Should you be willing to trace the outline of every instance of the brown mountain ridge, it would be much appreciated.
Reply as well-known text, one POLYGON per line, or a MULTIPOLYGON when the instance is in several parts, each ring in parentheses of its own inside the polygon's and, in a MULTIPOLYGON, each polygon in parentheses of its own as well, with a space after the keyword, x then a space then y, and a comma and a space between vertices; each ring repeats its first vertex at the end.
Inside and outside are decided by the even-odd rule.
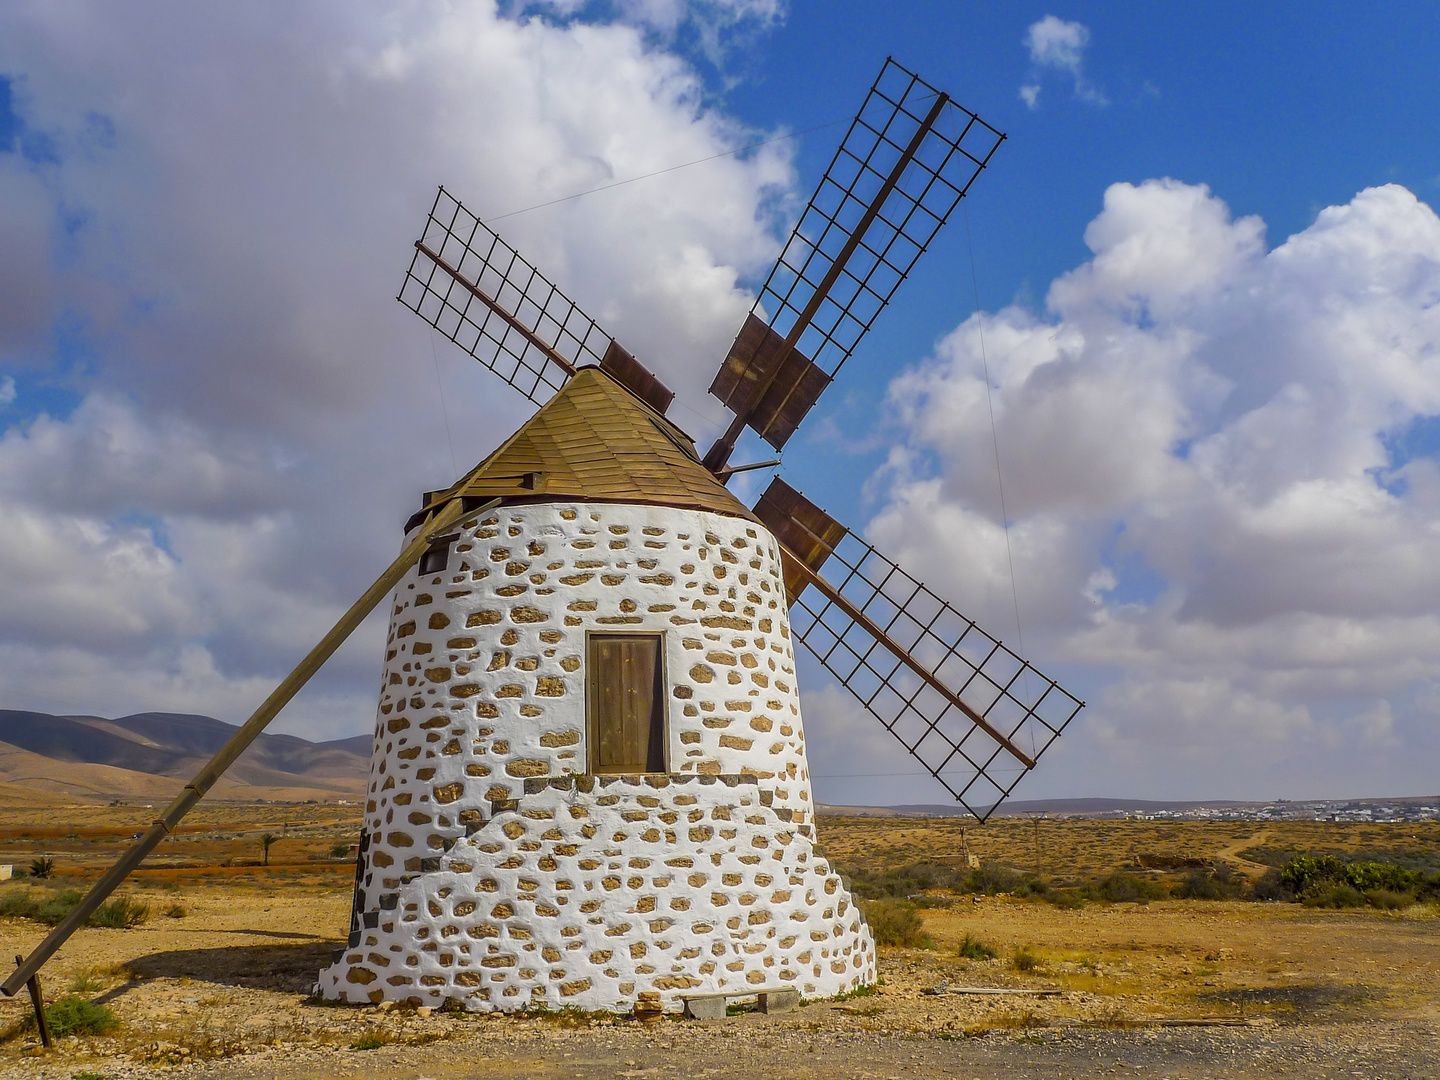
MULTIPOLYGON (((145 712, 112 719, 0 709, 0 802, 15 803, 30 798, 95 800, 121 798, 167 798, 173 796, 237 730, 234 726, 204 715, 145 712)), ((212 790, 209 798, 229 800, 359 799, 363 794, 372 740, 366 735, 317 743, 292 735, 262 733, 212 790)))

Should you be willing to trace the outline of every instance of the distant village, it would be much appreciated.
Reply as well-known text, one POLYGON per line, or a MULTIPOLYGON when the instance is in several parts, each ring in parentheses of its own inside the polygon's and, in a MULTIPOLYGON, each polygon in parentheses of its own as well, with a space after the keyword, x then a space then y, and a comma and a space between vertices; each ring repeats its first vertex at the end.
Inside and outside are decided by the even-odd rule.
POLYGON ((1382 802, 1370 800, 1328 801, 1298 801, 1278 800, 1274 802, 1191 806, 1139 811, 1115 811, 1092 815, 1099 818, 1133 820, 1308 821, 1351 823, 1413 823, 1440 820, 1440 796, 1433 799, 1382 802))
MULTIPOLYGON (((1316 822, 1398 824, 1440 821, 1440 795, 1381 799, 1319 800, 1277 800, 1266 802, 1212 801, 1191 803, 1089 798, 1007 802, 995 813, 998 818, 1082 818, 1100 820, 1155 821, 1250 821, 1265 822, 1312 821, 1316 822)), ((819 813, 833 815, 944 817, 960 815, 961 809, 935 804, 880 807, 845 807, 821 804, 819 813)))

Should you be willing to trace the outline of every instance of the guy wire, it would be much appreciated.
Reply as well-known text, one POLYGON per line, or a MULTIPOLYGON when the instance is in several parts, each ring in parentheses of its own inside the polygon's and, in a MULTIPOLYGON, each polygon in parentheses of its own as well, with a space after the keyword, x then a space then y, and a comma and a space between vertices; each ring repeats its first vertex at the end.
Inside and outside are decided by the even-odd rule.
POLYGON ((438 354, 434 341, 434 333, 427 328, 426 335, 430 343, 439 393, 440 403, 446 431, 448 444, 452 461, 452 475, 459 476, 458 464, 445 397, 445 391, 438 361, 438 354))
MULTIPOLYGON (((967 205, 961 204, 965 228, 977 319, 977 331, 980 348, 997 476, 997 486, 1011 582, 1019 656, 1026 665, 1024 677, 1027 708, 1030 704, 1031 695, 1028 680, 1028 664, 1023 659, 1025 654, 1016 580, 1004 491, 997 428, 993 407, 993 399, 983 332, 983 316, 978 289, 978 281, 967 205)), ((1035 747, 1033 724, 1029 725, 1033 758, 1035 747)))
POLYGON ((483 219, 486 225, 500 220, 576 199, 594 193, 615 188, 703 163, 737 155, 772 143, 789 140, 810 133, 847 122, 847 118, 834 120, 807 128, 747 144, 727 151, 622 180, 597 186, 589 189, 483 219))

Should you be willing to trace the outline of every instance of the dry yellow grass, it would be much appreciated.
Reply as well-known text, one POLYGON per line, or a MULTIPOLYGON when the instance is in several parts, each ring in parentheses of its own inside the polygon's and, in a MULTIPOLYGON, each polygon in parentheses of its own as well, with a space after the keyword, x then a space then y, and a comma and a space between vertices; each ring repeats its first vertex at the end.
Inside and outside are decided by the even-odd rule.
MULTIPOLYGON (((563 1056, 573 1053, 606 1076, 645 1060, 666 1075, 667 1062, 710 1063, 714 1074, 735 1075, 736 1061, 761 1060, 770 1046, 785 1052, 787 1076, 851 1075, 856 1037, 873 1054, 918 1076, 952 1076, 976 1036, 1064 1039, 1077 1030, 1130 1037, 1129 1029, 1208 1018, 1265 1024, 1264 1033, 1292 1032, 1305 1053, 1349 1055, 1378 1029, 1424 1033, 1440 1025, 1433 978, 1440 969, 1440 916, 1429 906, 1398 913, 1314 910, 1297 905, 1164 900, 1145 905, 1091 903, 1075 911, 1006 897, 962 898, 920 912, 935 950, 882 949, 880 994, 727 1028, 667 1024, 658 1048, 654 1031, 578 1020, 573 1031, 546 1020, 486 1020, 318 1007, 305 1001, 310 982, 348 929, 351 862, 328 859, 329 848, 358 831, 359 807, 203 804, 184 831, 124 891, 151 905, 150 921, 131 930, 84 929, 45 967, 46 986, 55 996, 81 976, 122 1018, 119 1032, 69 1047, 64 1068, 109 1074, 189 1059, 227 1058, 226 1075, 302 1077, 365 1067, 350 1048, 366 1031, 382 1030, 404 1054, 405 1067, 437 1076, 512 1075, 516 1053, 535 1054, 535 1075, 576 1075, 563 1056), (1064 991, 1055 997, 929 994, 941 985, 1064 991), (956 950, 966 934, 987 942, 1000 954, 993 961, 962 960, 956 950), (272 849, 272 867, 233 865, 261 859, 258 836, 266 830, 286 837, 272 849), (912 1052, 934 1046, 934 1069, 913 1070, 912 1052), (1012 963, 1021 948, 1037 961, 1027 972, 1012 963), (553 1073, 540 1068, 541 1056, 557 1064, 553 1073)), ((1047 877, 1100 875, 1148 853, 1231 858, 1254 844, 1340 850, 1411 850, 1440 842, 1434 827, 1104 822, 1073 820, 1040 823, 1040 865, 1047 877)), ((129 807, 0 808, 0 860, 23 863, 42 850, 56 853, 62 885, 82 887, 155 812, 129 807)), ((820 822, 821 841, 836 862, 862 861, 881 869, 960 851, 959 820, 827 818, 820 822)), ((1033 870, 1035 826, 1026 820, 964 826, 971 849, 982 857, 1033 870)), ((11 955, 32 948, 48 929, 25 919, 0 918, 0 949, 11 955)), ((0 1072, 20 1071, 24 1035, 0 1042, 0 1072)), ((26 1003, 0 1000, 0 1025, 18 1034, 26 1003)), ((989 1057, 990 1075, 1019 1076, 1030 1060, 989 1057)), ((1086 1043, 1054 1043, 1061 1057, 1075 1046, 1070 1075, 1084 1075, 1086 1043)), ((1157 1043, 1109 1043, 1113 1053, 1152 1053, 1157 1043)))
POLYGON ((891 818, 852 816, 819 818, 819 838, 828 855, 839 864, 863 864, 878 869, 889 869, 928 859, 958 863, 966 847, 984 862, 997 862, 1059 882, 1084 880, 1135 865, 1137 856, 1228 861, 1243 873, 1256 874, 1265 868, 1246 859, 1243 853, 1252 848, 1343 853, 1367 852, 1378 855, 1440 850, 1440 822, 1401 825, 1315 822, 1223 822, 997 818, 981 825, 965 818, 891 818))

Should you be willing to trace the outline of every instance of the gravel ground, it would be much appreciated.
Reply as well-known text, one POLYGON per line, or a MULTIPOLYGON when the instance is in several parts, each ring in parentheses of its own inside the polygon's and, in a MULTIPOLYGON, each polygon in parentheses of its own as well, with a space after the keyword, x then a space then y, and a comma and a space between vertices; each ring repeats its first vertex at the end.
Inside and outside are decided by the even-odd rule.
MULTIPOLYGON (((215 950, 207 982, 174 973, 208 963, 201 951, 137 959, 132 977, 97 996, 120 1012, 125 1022, 115 1037, 67 1040, 46 1055, 24 1034, 11 1039, 0 1062, 0 1076, 67 1080, 83 1072, 111 1079, 164 1075, 204 1078, 369 1078, 554 1077, 749 1077, 963 1078, 1190 1077, 1412 1078, 1433 1080, 1440 1057, 1440 1012, 1434 1000, 1409 998, 1402 1008, 1375 1006, 1384 998, 1360 989, 1277 988, 1251 1000, 1244 1020, 1234 1000, 1203 1002, 1187 1017, 1156 1017, 1142 1002, 1074 991, 1049 996, 933 994, 935 959, 914 953, 895 953, 884 961, 883 993, 839 1003, 818 1002, 778 1015, 747 1014, 706 1023, 669 1018, 648 1026, 631 1020, 558 1015, 525 1018, 477 1017, 424 1010, 326 1007, 309 1003, 298 990, 323 942, 215 950), (376 1048, 357 1050, 369 1035, 376 1048)), ((5 1010, 15 1019, 23 1010, 16 1001, 5 1010)))
MULTIPOLYGON (((519 1019, 311 1004, 306 995, 348 915, 349 892, 288 886, 269 889, 221 884, 186 893, 184 918, 163 917, 174 892, 141 893, 156 914, 140 928, 81 930, 45 968, 45 985, 52 999, 84 980, 83 996, 112 1007, 122 1023, 112 1035, 67 1040, 45 1055, 23 1027, 28 1001, 0 998, 0 1076, 70 1080, 75 1077, 320 1078, 604 1077, 971 1078, 1377 1078, 1440 1077, 1440 914, 1429 908, 1404 913, 1330 912, 1285 905, 1176 901, 1060 910, 1045 904, 970 900, 922 913, 937 949, 884 951, 881 993, 842 1002, 818 1001, 779 1015, 748 1014, 706 1024, 668 1018, 650 1027, 631 1020, 560 1015, 519 1019), (963 961, 955 953, 964 935, 980 935, 1000 953, 991 961, 963 961), (1032 949, 1039 966, 1027 974, 1013 962, 1019 948, 1032 949), (986 996, 951 992, 978 985, 1026 993, 986 996)), ((45 932, 37 923, 0 918, 0 956, 28 952, 45 932)))
POLYGON ((979 1036, 947 1039, 911 1032, 836 1029, 822 1017, 812 1021, 807 1014, 825 1007, 811 1006, 794 1019, 745 1017, 705 1024, 668 1022, 656 1026, 555 1030, 535 1021, 479 1025, 427 1045, 389 1046, 367 1052, 338 1047, 268 1047, 234 1058, 191 1065, 144 1064, 124 1059, 80 1062, 64 1052, 48 1060, 29 1059, 8 1064, 4 1076, 67 1078, 84 1069, 111 1079, 178 1074, 198 1078, 263 1078, 364 1077, 368 1078, 555 1077, 751 1077, 996 1078, 1164 1077, 1169 1078, 1371 1078, 1433 1080, 1440 1036, 1434 1024, 1395 1022, 1297 1027, 991 1031, 979 1036))

